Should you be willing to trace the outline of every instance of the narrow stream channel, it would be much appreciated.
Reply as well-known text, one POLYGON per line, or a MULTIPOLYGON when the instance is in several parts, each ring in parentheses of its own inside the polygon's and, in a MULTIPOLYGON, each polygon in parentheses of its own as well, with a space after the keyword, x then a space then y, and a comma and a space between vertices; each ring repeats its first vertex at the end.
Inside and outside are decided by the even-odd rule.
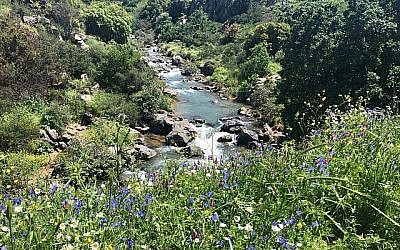
MULTIPOLYGON (((195 90, 190 87, 205 87, 202 83, 192 80, 188 77, 182 75, 182 69, 172 65, 171 60, 167 57, 160 53, 157 47, 153 46, 148 48, 148 53, 149 65, 154 68, 156 72, 158 72, 161 79, 165 80, 167 86, 177 92, 177 101, 175 107, 175 113, 180 116, 189 120, 198 119, 203 119, 207 122, 200 127, 196 127, 197 135, 196 139, 189 144, 199 146, 205 153, 204 157, 207 158, 212 155, 219 158, 241 149, 234 144, 234 142, 226 143, 217 142, 218 138, 229 133, 219 131, 222 123, 219 119, 223 117, 228 117, 237 116, 237 110, 244 105, 228 100, 224 100, 216 93, 204 90, 195 90)), ((158 152, 158 156, 145 163, 143 167, 149 169, 156 169, 165 165, 165 161, 177 159, 183 156, 175 151, 177 148, 164 145, 154 149, 158 152)), ((242 117, 242 120, 250 126, 251 122, 242 117)))

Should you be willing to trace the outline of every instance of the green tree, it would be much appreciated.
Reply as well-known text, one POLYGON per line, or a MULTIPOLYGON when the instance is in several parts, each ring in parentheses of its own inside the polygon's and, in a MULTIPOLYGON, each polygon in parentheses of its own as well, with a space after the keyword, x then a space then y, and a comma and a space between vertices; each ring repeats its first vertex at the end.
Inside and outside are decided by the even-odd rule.
POLYGON ((147 78, 151 78, 151 73, 140 60, 140 54, 129 44, 120 44, 112 43, 107 45, 105 54, 97 69, 98 73, 95 78, 102 88, 111 91, 115 91, 120 93, 131 94, 138 91, 147 83, 147 78))
POLYGON ((113 40, 118 43, 123 43, 127 42, 128 38, 132 31, 131 27, 132 25, 132 17, 120 6, 116 4, 112 3, 98 2, 91 5, 87 8, 82 11, 82 17, 88 33, 98 36, 102 40, 107 42, 113 40))
POLYGON ((162 13, 156 20, 155 30, 156 34, 158 34, 160 39, 164 41, 173 41, 176 37, 176 27, 168 13, 162 13))
POLYGON ((245 45, 245 49, 248 51, 260 43, 264 43, 268 45, 270 56, 274 56, 282 47, 290 33, 290 26, 287 24, 278 22, 270 21, 258 25, 250 32, 246 40, 245 45))

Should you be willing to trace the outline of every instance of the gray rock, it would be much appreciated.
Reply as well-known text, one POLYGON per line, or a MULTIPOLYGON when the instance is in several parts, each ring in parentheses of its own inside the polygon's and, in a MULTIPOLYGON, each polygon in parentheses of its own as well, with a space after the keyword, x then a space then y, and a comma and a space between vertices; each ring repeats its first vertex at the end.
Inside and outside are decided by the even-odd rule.
POLYGON ((193 140, 193 137, 185 131, 173 131, 167 135, 166 140, 167 144, 172 146, 183 147, 187 146, 190 141, 193 140))
POLYGON ((63 150, 67 149, 68 145, 64 142, 60 142, 59 141, 58 146, 61 150, 63 150))
POLYGON ((173 126, 173 130, 167 135, 166 140, 167 144, 170 145, 179 147, 183 147, 187 146, 187 144, 195 138, 196 132, 193 127, 189 122, 188 120, 177 121, 173 126))
POLYGON ((251 130, 243 129, 241 133, 240 132, 236 139, 238 147, 239 146, 244 146, 248 147, 251 146, 251 143, 256 142, 258 142, 258 136, 256 132, 251 130))
POLYGON ((144 145, 135 145, 134 149, 128 150, 128 153, 134 156, 135 156, 136 159, 144 160, 148 160, 154 158, 157 154, 157 152, 155 150, 151 149, 144 145))
POLYGON ((245 126, 244 123, 236 119, 232 119, 234 120, 228 120, 226 123, 225 122, 221 128, 221 131, 233 134, 237 134, 241 132, 244 126, 245 126))
POLYGON ((220 137, 216 140, 219 142, 225 143, 226 142, 231 142, 233 141, 233 137, 230 135, 225 135, 220 137))
POLYGON ((60 139, 60 137, 58 133, 55 129, 52 129, 48 127, 47 126, 45 130, 46 132, 46 133, 51 141, 56 142, 60 139))
POLYGON ((180 150, 180 152, 184 154, 185 156, 190 157, 202 157, 204 155, 204 151, 199 147, 195 145, 192 145, 185 147, 180 150))

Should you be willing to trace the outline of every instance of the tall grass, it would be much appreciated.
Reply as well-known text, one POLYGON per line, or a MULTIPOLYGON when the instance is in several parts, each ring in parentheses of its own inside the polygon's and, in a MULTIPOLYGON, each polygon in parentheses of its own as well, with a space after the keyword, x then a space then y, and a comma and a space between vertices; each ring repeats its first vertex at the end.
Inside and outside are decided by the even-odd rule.
POLYGON ((301 148, 287 144, 278 149, 270 146, 251 154, 238 154, 219 162, 171 163, 167 169, 150 174, 147 181, 133 181, 124 185, 111 181, 101 184, 92 183, 84 187, 75 187, 59 183, 38 187, 29 187, 18 195, 2 195, 0 210, 0 242, 10 249, 222 249, 396 249, 400 247, 400 188, 398 184, 400 152, 400 118, 385 112, 358 109, 346 114, 329 114, 326 128, 314 132, 301 148))

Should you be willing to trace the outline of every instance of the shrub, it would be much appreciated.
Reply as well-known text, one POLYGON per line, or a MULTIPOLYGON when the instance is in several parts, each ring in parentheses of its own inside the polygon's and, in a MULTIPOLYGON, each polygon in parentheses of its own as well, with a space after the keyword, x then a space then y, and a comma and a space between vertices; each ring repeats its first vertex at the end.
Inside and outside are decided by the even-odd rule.
POLYGON ((58 43, 55 39, 43 33, 39 33, 35 30, 23 24, 18 20, 8 17, 1 17, 0 20, 0 51, 0 89, 11 98, 20 99, 27 96, 38 95, 46 96, 52 88, 49 86, 59 85, 63 83, 62 73, 64 69, 59 57, 54 49, 54 45, 58 43))
POLYGON ((131 101, 127 96, 119 94, 111 93, 101 91, 96 93, 93 98, 89 103, 88 107, 90 112, 92 112, 95 116, 102 117, 107 117, 116 120, 120 115, 124 115, 126 118, 126 122, 131 126, 136 126, 138 122, 139 116, 139 112, 138 107, 135 102, 131 101))
POLYGON ((106 47, 105 54, 98 66, 98 73, 95 79, 99 83, 101 87, 109 91, 113 91, 126 94, 130 94, 141 89, 143 85, 147 84, 146 77, 141 78, 147 74, 151 74, 145 69, 145 65, 140 60, 140 54, 129 44, 122 45, 116 44, 111 44, 106 47))
POLYGON ((40 122, 40 116, 29 111, 24 107, 16 107, 16 108, 7 113, 0 116, 0 151, 7 152, 13 152, 23 150, 28 148, 30 142, 35 139, 39 138, 40 122))
POLYGON ((54 102, 49 105, 49 107, 45 109, 41 119, 41 124, 46 125, 53 129, 55 129, 59 132, 63 132, 66 127, 72 120, 72 115, 70 114, 69 107, 65 105, 62 105, 56 102, 54 102))
POLYGON ((22 187, 26 186, 27 183, 32 177, 33 172, 48 164, 48 155, 36 155, 23 152, 18 153, 14 153, 4 154, 0 153, 0 188, 1 192, 16 190, 22 187))
POLYGON ((82 16, 88 33, 97 36, 102 40, 107 42, 112 40, 118 43, 124 43, 128 41, 128 38, 131 33, 132 18, 122 7, 114 3, 96 2, 91 5, 86 9, 82 10, 82 16))
POLYGON ((124 165, 123 167, 120 156, 124 150, 133 146, 137 135, 132 134, 129 128, 121 125, 117 122, 105 121, 101 121, 94 124, 78 138, 75 139, 65 153, 58 158, 57 162, 65 166, 66 172, 60 174, 65 174, 75 183, 81 185, 94 177, 103 180, 110 175, 114 173, 118 175, 123 168, 129 168, 130 166, 124 165), (116 151, 117 147, 120 151, 116 151))

